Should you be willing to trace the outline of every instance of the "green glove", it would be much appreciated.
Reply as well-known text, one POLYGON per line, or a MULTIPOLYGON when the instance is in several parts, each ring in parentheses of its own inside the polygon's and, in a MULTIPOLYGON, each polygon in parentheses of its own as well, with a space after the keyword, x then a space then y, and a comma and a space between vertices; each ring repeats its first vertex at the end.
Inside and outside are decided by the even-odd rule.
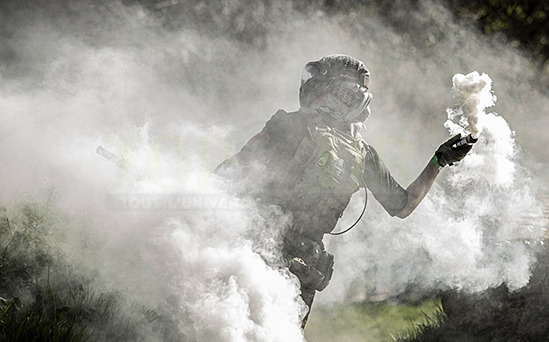
POLYGON ((448 140, 439 147, 435 153, 436 159, 435 164, 437 164, 441 167, 448 165, 452 166, 453 164, 462 160, 472 148, 472 145, 466 144, 457 148, 451 147, 461 139, 461 134, 458 134, 448 140))

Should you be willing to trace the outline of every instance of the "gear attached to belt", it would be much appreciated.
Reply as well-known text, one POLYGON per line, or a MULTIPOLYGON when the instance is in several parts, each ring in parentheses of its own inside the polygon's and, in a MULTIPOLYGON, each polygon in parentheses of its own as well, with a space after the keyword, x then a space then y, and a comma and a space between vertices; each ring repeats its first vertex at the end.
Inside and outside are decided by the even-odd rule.
POLYGON ((318 291, 322 291, 328 284, 332 276, 334 260, 334 256, 325 250, 323 244, 307 238, 295 231, 290 230, 285 234, 284 241, 284 253, 289 262, 290 271, 297 276, 301 283, 302 287, 308 287, 313 288, 318 291))

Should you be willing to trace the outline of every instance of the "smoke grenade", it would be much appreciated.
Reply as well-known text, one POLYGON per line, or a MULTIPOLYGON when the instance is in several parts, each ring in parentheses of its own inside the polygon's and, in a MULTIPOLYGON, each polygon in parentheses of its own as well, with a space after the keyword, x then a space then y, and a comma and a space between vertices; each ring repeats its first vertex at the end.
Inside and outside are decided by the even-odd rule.
POLYGON ((463 137, 456 143, 451 147, 456 148, 466 145, 471 145, 475 144, 478 140, 479 139, 471 134, 468 135, 463 137))

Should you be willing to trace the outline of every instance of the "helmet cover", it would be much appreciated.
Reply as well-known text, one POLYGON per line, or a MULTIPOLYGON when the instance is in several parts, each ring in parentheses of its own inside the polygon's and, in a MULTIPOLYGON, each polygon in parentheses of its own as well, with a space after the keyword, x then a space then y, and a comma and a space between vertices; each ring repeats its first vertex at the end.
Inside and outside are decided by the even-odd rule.
POLYGON ((319 60, 307 63, 303 71, 300 90, 300 103, 302 107, 311 107, 328 108, 330 113, 337 119, 344 122, 361 122, 365 120, 370 112, 368 107, 372 99, 372 95, 369 92, 369 72, 364 63, 357 59, 347 55, 338 54, 326 56, 319 60))

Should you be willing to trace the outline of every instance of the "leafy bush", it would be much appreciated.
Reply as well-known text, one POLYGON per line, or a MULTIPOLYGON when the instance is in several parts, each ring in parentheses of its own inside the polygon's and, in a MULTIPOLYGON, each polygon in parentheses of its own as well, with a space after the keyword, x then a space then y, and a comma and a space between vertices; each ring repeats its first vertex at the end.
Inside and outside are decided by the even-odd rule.
POLYGON ((132 341, 141 340, 143 330, 151 329, 162 317, 153 310, 137 304, 132 304, 132 311, 121 307, 126 304, 121 296, 114 292, 99 292, 93 280, 73 269, 56 246, 66 232, 67 227, 79 224, 76 219, 52 205, 48 200, 45 204, 27 202, 16 204, 13 208, 0 210, 0 340, 11 341, 88 341, 93 340, 132 341))

